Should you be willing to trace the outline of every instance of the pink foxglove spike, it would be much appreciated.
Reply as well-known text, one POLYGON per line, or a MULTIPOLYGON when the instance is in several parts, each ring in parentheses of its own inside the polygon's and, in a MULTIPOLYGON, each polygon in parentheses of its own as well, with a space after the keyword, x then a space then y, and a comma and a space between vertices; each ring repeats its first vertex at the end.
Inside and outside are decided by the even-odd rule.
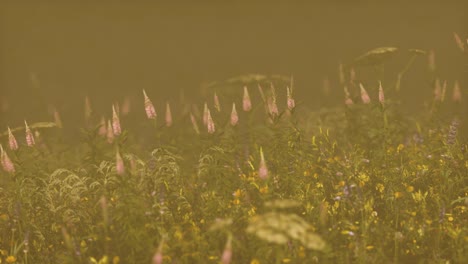
POLYGON ((243 103, 243 110, 247 112, 251 110, 252 106, 252 105, 250 97, 247 86, 244 86, 243 103))
POLYGON ((290 88, 288 86, 287 88, 287 105, 289 110, 292 111, 295 107, 295 101, 292 96, 292 92, 290 88))
POLYGON ((459 35, 458 34, 454 32, 453 35, 454 33, 454 37, 456 44, 461 51, 463 52, 465 51, 465 47, 463 42, 459 35))
POLYGON ((208 109, 207 125, 207 129, 208 133, 213 134, 215 131, 215 125, 213 120, 211 116, 210 110, 208 109))
POLYGON ((279 111, 277 106, 276 99, 273 94, 268 99, 268 104, 269 114, 274 117, 279 115, 279 111))
POLYGON ((111 122, 112 121, 108 120, 107 127, 107 136, 106 134, 107 141, 109 144, 113 143, 115 137, 114 134, 111 122))
POLYGON ((173 123, 172 115, 170 106, 169 102, 166 102, 166 113, 165 117, 166 125, 167 127, 171 127, 173 123))
POLYGON ((116 171, 118 175, 123 175, 125 173, 125 169, 123 160, 120 154, 119 150, 117 150, 116 153, 116 171))
POLYGON ((262 148, 260 148, 260 161, 258 174, 260 178, 264 180, 268 178, 269 176, 268 170, 264 156, 264 154, 262 148))
POLYGON ((208 123, 208 119, 209 111, 207 103, 205 102, 204 106, 203 117, 203 124, 206 126, 208 123))
POLYGON ((18 145, 17 141, 13 133, 12 133, 10 128, 8 127, 9 144, 10 149, 13 150, 17 150, 19 148, 18 145))
POLYGON ((231 236, 229 236, 224 249, 223 253, 221 257, 221 263, 224 264, 230 264, 232 260, 232 240, 231 236))
POLYGON ((197 134, 200 134, 200 131, 196 120, 194 115, 192 114, 194 113, 190 113, 190 117, 192 125, 194 129, 197 134))
POLYGON ((385 102, 385 100, 384 91, 382 85, 380 81, 379 82, 379 101, 383 106, 385 102))
POLYGON ((456 81, 455 82, 452 95, 452 100, 455 102, 459 102, 457 103, 461 102, 462 98, 462 95, 459 83, 460 82, 456 81))
POLYGON ((105 119, 104 117, 101 117, 99 130, 98 131, 98 135, 103 136, 103 137, 107 135, 107 129, 105 119))
POLYGON ((35 145, 35 139, 33 134, 26 121, 25 122, 25 127, 26 139, 27 145, 31 147, 35 145))
POLYGON ((119 116, 115 107, 115 105, 113 105, 112 108, 113 113, 112 122, 112 127, 114 135, 117 136, 121 134, 121 127, 120 120, 119 116))
POLYGON ((14 173, 15 171, 15 169, 14 165, 10 159, 6 151, 4 151, 2 146, 0 145, 1 154, 0 155, 1 163, 3 170, 9 173, 14 173))
POLYGON ((367 92, 362 84, 360 82, 360 87, 361 99, 364 104, 369 104, 370 102, 370 98, 367 92))
POLYGON ((219 112, 221 111, 221 108, 219 98, 216 93, 215 91, 214 96, 214 105, 215 109, 219 112))
POLYGON ((236 108, 235 103, 233 103, 230 119, 230 122, 232 126, 236 126, 239 120, 238 114, 236 108))
POLYGON ((156 119, 157 115, 155 109, 155 108, 152 102, 147 95, 145 91, 146 90, 143 90, 144 98, 144 105, 146 114, 148 119, 156 119))
POLYGON ((344 86, 345 100, 345 105, 349 106, 354 104, 352 100, 349 92, 347 86, 344 86))

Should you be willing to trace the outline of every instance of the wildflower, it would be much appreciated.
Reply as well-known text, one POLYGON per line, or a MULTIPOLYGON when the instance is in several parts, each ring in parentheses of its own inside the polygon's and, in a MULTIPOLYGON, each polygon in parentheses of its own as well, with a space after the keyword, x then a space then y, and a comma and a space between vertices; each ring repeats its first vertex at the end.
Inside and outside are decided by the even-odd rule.
POLYGON ((4 151, 2 146, 0 144, 0 150, 1 154, 0 155, 1 163, 3 170, 9 173, 14 173, 15 171, 15 170, 14 166, 7 153, 4 151))
POLYGON ((247 112, 251 110, 252 106, 250 97, 247 86, 244 86, 243 104, 243 110, 247 112))
POLYGON ((268 98, 268 104, 269 114, 273 117, 278 116, 279 114, 278 108, 276 102, 276 97, 273 95, 268 98))
POLYGON ((125 169, 123 160, 118 150, 116 152, 116 171, 118 175, 123 175, 125 173, 125 169))
POLYGON ((264 180, 268 178, 268 169, 265 161, 264 154, 262 148, 260 148, 260 162, 259 169, 258 173, 260 178, 264 180))
POLYGON ((367 92, 362 84, 360 82, 360 87, 361 99, 364 104, 369 104, 370 102, 370 98, 367 92))
POLYGON ((27 145, 31 147, 31 146, 35 145, 35 141, 34 136, 28 125, 26 121, 25 122, 25 127, 26 139, 27 145))
POLYGON ((114 140, 114 136, 115 138, 114 133, 112 127, 111 122, 112 121, 108 120, 107 130, 107 134, 106 136, 108 143, 112 143, 114 140))
POLYGON ((169 102, 166 102, 166 117, 165 115, 166 122, 166 126, 168 127, 172 126, 172 121, 173 123, 171 110, 169 102))
POLYGON ((235 126, 238 122, 239 119, 235 104, 234 102, 233 104, 230 118, 230 122, 232 126, 235 126))
POLYGON ((214 105, 215 109, 219 112, 221 111, 221 108, 218 96, 217 95, 215 91, 214 96, 214 105))
POLYGON ((344 86, 345 100, 345 105, 349 106, 353 104, 353 101, 352 100, 349 92, 347 86, 344 86))
POLYGON ((215 132, 215 125, 213 120, 211 116, 210 110, 208 108, 207 115, 207 125, 206 123, 208 132, 209 133, 211 134, 215 132))
POLYGON ((453 35, 454 33, 454 38, 457 45, 459 49, 463 52, 464 52, 465 48, 464 44, 460 37, 457 33, 454 32, 453 35))
POLYGON ((152 102, 147 95, 144 89, 143 88, 144 100, 144 105, 146 114, 148 119, 156 119, 157 115, 153 104, 152 102))
POLYGON ((12 130, 8 127, 9 146, 11 150, 16 150, 18 149, 18 145, 17 141, 15 137, 11 131, 12 130))
POLYGON ((385 100, 384 95, 384 91, 381 83, 379 80, 379 103, 380 101, 381 105, 384 105, 385 100))
POLYGON ((224 264, 230 264, 232 259, 232 237, 233 236, 229 235, 223 253, 221 257, 221 263, 224 264))
POLYGON ((121 129, 120 120, 118 114, 116 110, 115 105, 113 105, 112 108, 113 112, 112 123, 112 127, 114 135, 117 136, 121 134, 121 129))
POLYGON ((98 131, 98 135, 102 136, 106 136, 107 132, 105 118, 103 117, 101 117, 99 130, 98 131))
POLYGON ((292 97, 292 91, 288 86, 287 89, 287 105, 289 110, 292 111, 295 107, 295 101, 292 97))
POLYGON ((204 106, 203 117, 203 124, 206 125, 207 125, 208 121, 209 110, 208 107, 207 103, 205 102, 204 106))
POLYGON ((191 111, 190 116, 191 122, 194 129, 197 134, 200 134, 199 128, 196 120, 193 114, 192 113, 191 111))
POLYGON ((457 81, 455 81, 454 88, 453 87, 452 101, 460 103, 462 98, 461 90, 459 84, 459 82, 457 81))

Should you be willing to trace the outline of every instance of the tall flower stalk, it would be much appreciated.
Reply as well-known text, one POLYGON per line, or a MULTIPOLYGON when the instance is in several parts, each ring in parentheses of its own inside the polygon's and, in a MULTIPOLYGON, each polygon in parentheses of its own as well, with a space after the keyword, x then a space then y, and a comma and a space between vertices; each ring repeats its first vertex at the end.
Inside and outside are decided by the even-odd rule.
POLYGON ((152 102, 147 95, 145 91, 146 90, 143 90, 144 98, 144 105, 146 114, 148 119, 156 119, 157 115, 153 104, 152 102))
POLYGON ((9 126, 8 128, 9 145, 9 146, 11 150, 17 150, 19 148, 18 145, 17 141, 15 137, 10 128, 9 126))
POLYGON ((112 108, 113 113, 112 122, 112 127, 114 135, 117 136, 121 134, 121 127, 119 115, 117 112, 115 105, 113 105, 112 108))
POLYGON ((33 134, 26 121, 25 122, 25 127, 26 141, 28 146, 31 147, 35 145, 35 139, 33 134))

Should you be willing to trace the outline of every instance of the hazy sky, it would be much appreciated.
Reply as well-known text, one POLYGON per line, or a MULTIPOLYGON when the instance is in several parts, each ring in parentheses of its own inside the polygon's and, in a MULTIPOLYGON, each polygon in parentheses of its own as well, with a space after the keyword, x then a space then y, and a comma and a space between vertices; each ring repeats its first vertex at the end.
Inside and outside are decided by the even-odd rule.
MULTIPOLYGON (((298 94, 303 101, 312 104, 320 100, 314 92, 320 90, 320 84, 324 76, 330 76, 334 95, 342 99, 342 88, 336 85, 338 63, 349 61, 370 49, 382 46, 393 46, 403 48, 435 49, 441 78, 452 80, 465 78, 458 66, 463 62, 453 40, 453 31, 468 37, 467 6, 463 1, 440 1, 428 4, 423 1, 407 1, 413 4, 399 4, 393 0, 388 4, 369 3, 365 1, 325 1, 321 4, 306 4, 306 0, 294 3, 261 1, 254 4, 244 1, 227 4, 222 1, 187 1, 169 4, 148 4, 152 1, 122 1, 118 4, 64 3, 57 1, 34 1, 19 4, 14 1, 1 1, 0 7, 0 95, 10 102, 9 112, 2 114, 2 122, 19 122, 24 118, 35 118, 41 111, 46 115, 46 104, 53 104, 66 113, 82 112, 83 96, 88 95, 105 110, 112 101, 129 95, 140 101, 143 88, 153 95, 155 101, 175 98, 180 88, 196 95, 202 82, 225 79, 242 73, 294 74, 298 94), (31 76, 33 72, 40 84, 40 91, 32 89, 31 76)), ((424 73, 426 61, 422 58, 408 74, 409 86, 426 85, 418 75, 424 73)), ((406 56, 402 53, 400 65, 405 62, 406 56)))

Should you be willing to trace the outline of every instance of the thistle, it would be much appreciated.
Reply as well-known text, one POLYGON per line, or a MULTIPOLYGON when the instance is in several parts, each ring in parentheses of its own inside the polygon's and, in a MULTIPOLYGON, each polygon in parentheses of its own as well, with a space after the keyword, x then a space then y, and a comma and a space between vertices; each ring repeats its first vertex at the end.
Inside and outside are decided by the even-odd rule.
POLYGON ((114 135, 117 136, 121 134, 121 126, 119 116, 116 110, 115 105, 113 105, 112 108, 113 112, 112 123, 112 127, 114 135))
POLYGON ((214 105, 215 109, 219 112, 221 111, 221 108, 218 96, 217 95, 215 91, 214 96, 214 105))
POLYGON ((258 174, 261 179, 264 180, 268 178, 269 177, 268 173, 268 169, 265 161, 264 154, 262 148, 260 148, 260 161, 258 174))
POLYGON ((452 95, 452 99, 455 103, 456 102, 460 103, 462 99, 462 95, 461 90, 459 84, 458 80, 457 82, 456 80, 455 82, 452 95))
POLYGON ((190 117, 192 125, 194 129, 197 134, 200 134, 200 131, 196 120, 195 117, 191 111, 190 113, 190 117))
POLYGON ((166 102, 166 113, 165 117, 166 125, 167 127, 171 127, 173 123, 172 115, 170 106, 169 102, 166 102))
POLYGON ((15 137, 11 131, 10 127, 8 127, 9 146, 11 150, 16 150, 18 149, 18 145, 17 141, 15 137))
POLYGON ((26 121, 25 122, 25 127, 26 139, 27 145, 31 147, 35 145, 35 141, 34 136, 26 121))
POLYGON ((235 104, 234 102, 233 104, 230 118, 230 122, 232 126, 235 126, 238 122, 239 119, 235 104))
POLYGON ((292 97, 292 91, 288 86, 287 89, 287 105, 289 110, 292 111, 295 107, 295 101, 292 97))
POLYGON ((14 173, 15 171, 14 165, 10 159, 7 153, 3 150, 3 146, 0 145, 0 149, 1 153, 0 155, 1 163, 3 170, 7 172, 8 173, 14 173))
POLYGON ((116 155, 116 171, 118 175, 123 175, 125 173, 125 169, 123 160, 118 149, 117 148, 116 155))
POLYGON ((364 104, 369 104, 370 102, 370 98, 367 92, 361 82, 360 85, 359 83, 360 89, 361 99, 364 104))
POLYGON ((250 111, 252 107, 251 101, 247 86, 244 86, 243 103, 243 110, 246 112, 250 111))
POLYGON ((379 80, 379 101, 381 104, 383 106, 385 102, 385 100, 384 91, 381 83, 379 80))
POLYGON ((148 119, 156 119, 157 115, 153 104, 152 102, 147 95, 145 91, 146 90, 143 90, 144 98, 144 105, 146 114, 148 119))
POLYGON ((208 133, 213 134, 215 131, 215 125, 213 120, 211 116, 210 110, 208 108, 207 115, 207 129, 208 133))

